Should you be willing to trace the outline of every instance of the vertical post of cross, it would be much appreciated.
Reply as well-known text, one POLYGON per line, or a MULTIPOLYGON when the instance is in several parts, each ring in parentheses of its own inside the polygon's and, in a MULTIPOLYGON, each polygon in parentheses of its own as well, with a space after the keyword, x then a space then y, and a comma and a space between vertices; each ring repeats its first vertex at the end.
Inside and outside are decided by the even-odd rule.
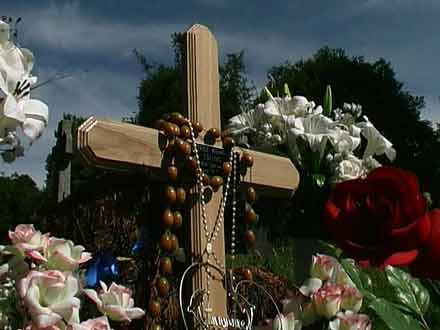
MULTIPOLYGON (((221 122, 220 117, 219 78, 218 55, 218 48, 216 40, 207 27, 197 24, 191 27, 186 33, 186 50, 184 63, 186 64, 186 94, 187 114, 189 119, 200 122, 206 130, 212 127, 220 129, 221 122)), ((207 243, 207 238, 203 229, 200 203, 196 203, 191 211, 190 234, 190 249, 193 255, 202 257, 207 243)), ((226 292, 220 280, 211 281, 210 288, 210 306, 212 310, 212 315, 219 316, 227 316, 226 292)), ((208 229, 211 233, 214 227, 216 217, 221 201, 221 190, 213 195, 212 199, 206 206, 206 212, 208 219, 208 229)), ((221 267, 225 267, 225 257, 224 224, 222 223, 218 237, 213 246, 213 250, 221 267)), ((206 269, 200 269, 194 274, 192 292, 199 289, 207 291, 206 269)))
POLYGON ((57 161, 58 177, 58 194, 57 199, 58 203, 60 203, 71 195, 71 157, 73 152, 72 137, 72 121, 65 119, 60 122, 58 130, 60 136, 58 137, 57 146, 59 153, 60 157, 57 161))

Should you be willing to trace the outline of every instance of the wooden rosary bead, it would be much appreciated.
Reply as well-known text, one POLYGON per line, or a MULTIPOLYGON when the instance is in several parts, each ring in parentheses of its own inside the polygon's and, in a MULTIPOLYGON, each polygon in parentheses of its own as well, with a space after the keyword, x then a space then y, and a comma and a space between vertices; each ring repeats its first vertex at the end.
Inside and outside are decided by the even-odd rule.
POLYGON ((192 124, 192 128, 193 126, 194 133, 200 134, 203 130, 203 126, 200 122, 196 121, 193 121, 192 124))
POLYGON ((160 296, 164 297, 168 295, 169 294, 170 286, 169 282, 166 278, 162 277, 161 277, 157 280, 156 287, 157 291, 159 295, 160 296))
POLYGON ((210 128, 206 133, 204 137, 204 142, 207 144, 215 144, 216 140, 220 137, 220 133, 218 129, 214 128, 210 128))
POLYGON ((176 181, 178 177, 178 168, 176 166, 172 165, 167 167, 167 175, 168 179, 172 181, 176 181))
POLYGON ((160 240, 159 245, 162 250, 169 253, 173 252, 175 250, 175 246, 173 240, 173 238, 171 234, 167 232, 163 234, 160 240))
POLYGON ((183 217, 181 213, 179 211, 175 211, 173 214, 174 219, 173 224, 173 229, 179 229, 182 225, 183 221, 183 217))
POLYGON ((169 122, 165 122, 163 125, 163 130, 165 134, 168 138, 171 138, 175 136, 175 133, 174 124, 173 124, 169 122))
POLYGON ((172 249, 171 253, 172 252, 176 251, 179 247, 178 239, 176 235, 172 234, 170 234, 171 238, 172 249))
POLYGON ((178 125, 174 124, 172 124, 173 128, 174 137, 175 136, 179 136, 180 134, 180 129, 178 125))
POLYGON ((220 138, 221 134, 221 132, 216 128, 211 128, 210 130, 209 128, 208 134, 212 135, 215 139, 216 139, 220 138))
POLYGON ((253 281, 253 276, 252 271, 248 268, 244 268, 242 271, 242 275, 244 279, 245 280, 249 281, 253 281))
POLYGON ((184 204, 186 199, 186 192, 184 188, 180 187, 176 189, 176 199, 177 203, 182 204, 184 204))
POLYGON ((244 152, 241 158, 241 160, 246 167, 252 167, 254 161, 252 155, 246 152, 244 152))
POLYGON ((159 266, 160 272, 163 274, 168 274, 166 275, 172 274, 173 270, 172 266, 172 262, 170 258, 168 257, 163 257, 160 261, 159 266))
POLYGON ((227 176, 232 172, 232 164, 229 162, 224 162, 223 165, 223 173, 226 177, 227 176))
POLYGON ((165 201, 169 204, 173 204, 175 203, 177 198, 176 194, 176 190, 171 186, 167 186, 165 189, 165 201))
POLYGON ((246 244, 251 247, 252 246, 254 245, 256 241, 256 237, 254 232, 251 230, 246 230, 244 234, 244 239, 246 244))
POLYGON ((177 112, 174 112, 170 114, 170 118, 169 119, 171 122, 180 126, 186 122, 186 121, 185 117, 181 114, 177 112))
POLYGON ((253 204, 256 200, 257 197, 255 189, 252 187, 248 187, 247 191, 246 192, 246 201, 251 204, 253 204))
POLYGON ((162 223, 163 227, 167 229, 171 228, 174 224, 174 217, 173 212, 169 209, 167 209, 163 212, 162 217, 162 223))
POLYGON ((208 175, 207 174, 203 174, 202 179, 203 186, 204 185, 206 186, 210 184, 210 179, 208 175))
POLYGON ((198 165, 196 159, 192 156, 188 156, 187 159, 187 164, 188 168, 192 173, 196 173, 197 171, 198 165))
POLYGON ((161 306, 160 302, 156 300, 151 300, 149 304, 148 309, 150 313, 153 317, 159 317, 161 313, 161 306))
POLYGON ((223 184, 223 178, 219 176, 215 176, 211 178, 210 183, 211 186, 214 192, 217 192, 219 189, 223 184))
POLYGON ((253 209, 251 208, 249 208, 245 210, 244 219, 246 224, 250 225, 254 225, 257 221, 257 215, 253 209))
POLYGON ((190 139, 191 137, 191 131, 188 125, 182 125, 180 129, 180 137, 183 139, 190 139))
POLYGON ((182 140, 179 140, 183 142, 179 144, 178 143, 178 148, 180 153, 184 156, 187 156, 191 154, 191 145, 189 143, 182 140))
POLYGON ((165 126, 166 121, 162 119, 160 119, 155 121, 153 126, 155 129, 162 130, 164 129, 164 124, 165 126))
POLYGON ((229 151, 235 146, 235 141, 232 137, 228 136, 226 137, 224 137, 222 143, 223 141, 223 148, 229 151))

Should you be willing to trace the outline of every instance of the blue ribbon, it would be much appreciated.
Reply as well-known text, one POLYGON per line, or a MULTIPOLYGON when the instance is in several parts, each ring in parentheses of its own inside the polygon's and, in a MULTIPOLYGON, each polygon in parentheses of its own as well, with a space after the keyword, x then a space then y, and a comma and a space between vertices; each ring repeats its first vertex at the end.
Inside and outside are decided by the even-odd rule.
POLYGON ((107 282, 117 281, 119 277, 119 268, 117 262, 117 260, 110 251, 106 251, 98 254, 97 257, 93 258, 89 266, 86 271, 85 278, 86 276, 86 286, 91 288, 95 288, 99 287, 100 281, 107 282))

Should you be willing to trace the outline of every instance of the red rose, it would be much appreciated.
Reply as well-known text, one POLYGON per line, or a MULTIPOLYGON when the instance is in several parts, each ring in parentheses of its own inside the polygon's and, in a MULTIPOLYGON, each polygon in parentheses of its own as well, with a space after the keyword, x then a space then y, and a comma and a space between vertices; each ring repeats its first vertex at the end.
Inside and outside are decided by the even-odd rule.
POLYGON ((329 199, 325 206, 325 221, 332 236, 341 246, 348 255, 367 265, 383 266, 388 265, 407 265, 414 261, 418 255, 422 244, 429 238, 431 228, 430 219, 425 211, 426 205, 425 200, 420 191, 417 178, 412 174, 400 169, 389 167, 381 167, 374 170, 364 179, 357 179, 343 182, 337 185, 330 195, 329 199))
POLYGON ((436 279, 440 279, 440 268, 438 267, 440 260, 440 209, 434 209, 428 213, 431 223, 431 231, 429 237, 415 262, 410 266, 411 273, 415 276, 436 279))

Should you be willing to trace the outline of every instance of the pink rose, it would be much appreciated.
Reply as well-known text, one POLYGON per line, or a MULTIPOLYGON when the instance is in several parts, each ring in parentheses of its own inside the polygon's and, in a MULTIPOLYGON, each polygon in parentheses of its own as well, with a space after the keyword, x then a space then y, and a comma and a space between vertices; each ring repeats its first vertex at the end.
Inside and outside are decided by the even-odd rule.
POLYGON ((33 322, 38 329, 43 329, 53 327, 63 320, 68 323, 79 323, 79 311, 80 303, 79 299, 75 297, 78 291, 78 280, 70 274, 63 273, 59 271, 44 271, 46 272, 31 271, 27 276, 18 282, 18 292, 28 310, 33 322))
POLYGON ((110 324, 109 323, 107 317, 103 316, 98 318, 88 320, 79 324, 72 324, 66 329, 69 330, 111 330, 110 324))
POLYGON ((329 323, 329 329, 332 330, 371 330, 372 325, 370 320, 368 316, 363 314, 356 314, 350 311, 346 311, 345 313, 338 313, 337 318, 329 323))
POLYGON ((335 273, 336 275, 337 268, 340 266, 336 259, 330 256, 321 254, 317 254, 312 257, 312 263, 310 271, 311 278, 318 278, 324 281, 332 278, 335 273))
POLYGON ((56 269, 64 271, 71 271, 75 270, 82 264, 86 262, 91 259, 91 254, 87 252, 84 252, 84 247, 80 245, 74 246, 73 242, 69 240, 61 239, 53 237, 49 239, 48 245, 46 251, 46 255, 47 267, 51 269, 56 269))
POLYGON ((93 302, 95 302, 99 310, 106 315, 112 320, 117 321, 129 321, 143 317, 145 313, 142 309, 134 307, 134 301, 131 296, 132 294, 131 290, 123 286, 112 283, 109 289, 104 282, 100 282, 102 290, 99 294, 94 290, 90 289, 85 289, 84 292, 93 302))
POLYGON ((45 248, 47 244, 49 234, 42 235, 40 231, 36 231, 32 224, 21 224, 16 227, 14 231, 9 231, 9 237, 14 247, 7 247, 6 250, 14 250, 14 248, 22 253, 31 257, 36 260, 42 260, 44 259, 41 253, 45 248))
POLYGON ((57 325, 53 325, 46 327, 42 328, 37 326, 34 324, 30 324, 25 327, 25 330, 65 330, 65 325, 61 322, 57 325))
POLYGON ((315 308, 316 313, 329 319, 336 315, 336 313, 340 310, 341 306, 342 300, 343 287, 333 284, 327 283, 316 292, 311 295, 312 301, 315 308))

